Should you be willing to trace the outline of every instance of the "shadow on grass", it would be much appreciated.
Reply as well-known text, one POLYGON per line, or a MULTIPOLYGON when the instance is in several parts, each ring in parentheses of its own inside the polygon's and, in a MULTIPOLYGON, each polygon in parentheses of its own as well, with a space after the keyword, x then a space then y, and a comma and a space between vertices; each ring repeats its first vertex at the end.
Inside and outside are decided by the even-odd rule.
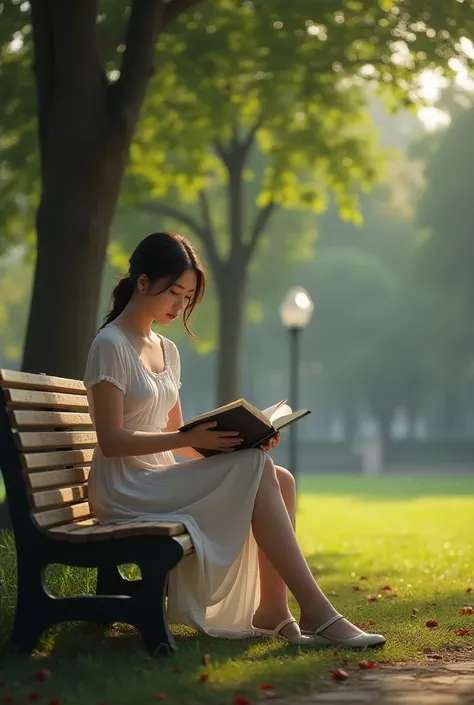
MULTIPOLYGON (((74 657, 81 653, 129 653, 133 651, 144 653, 144 647, 139 633, 132 626, 117 623, 107 628, 101 628, 93 623, 83 622, 72 622, 55 625, 44 633, 38 651, 46 651, 66 657, 74 657)), ((359 623, 363 618, 368 623, 376 613, 379 621, 390 628, 391 620, 399 626, 401 620, 408 625, 422 626, 426 620, 449 608, 451 615, 450 619, 452 628, 458 628, 462 620, 458 613, 459 606, 463 600, 469 602, 468 596, 461 597, 457 592, 447 595, 434 594, 432 598, 420 600, 405 597, 398 601, 396 597, 390 594, 384 595, 375 603, 366 603, 362 594, 359 601, 355 602, 352 596, 346 600, 346 606, 339 604, 339 608, 343 611, 347 618, 359 623)), ((247 653, 246 659, 253 660, 248 654, 248 647, 256 642, 270 643, 289 654, 300 651, 280 640, 243 639, 232 640, 218 639, 200 634, 192 628, 181 625, 173 625, 172 630, 179 648, 194 650, 198 653, 206 653, 208 649, 218 646, 220 655, 230 658, 239 657, 247 653)), ((13 655, 9 643, 9 635, 13 616, 10 610, 2 610, 2 635, 3 643, 0 643, 0 652, 4 657, 8 654, 13 655)), ((275 654, 267 653, 258 656, 258 660, 266 660, 275 654)), ((342 588, 338 603, 344 602, 343 592, 348 589, 345 584, 342 588)), ((426 635, 431 631, 426 628, 426 635)), ((326 651, 318 647, 319 651, 326 651)))
POLYGON ((55 696, 59 698, 77 684, 79 697, 80 687, 88 686, 89 701, 94 703, 100 689, 113 682, 116 695, 108 691, 106 698, 115 703, 127 702, 125 693, 136 695, 137 701, 142 702, 138 688, 148 688, 150 697, 155 690, 167 692, 170 698, 186 705, 203 697, 201 688, 206 688, 205 702, 230 702, 236 692, 254 696, 260 683, 273 683, 280 693, 305 693, 320 686, 320 678, 336 665, 355 670, 362 659, 383 661, 403 660, 403 650, 394 660, 392 642, 407 644, 407 658, 416 659, 425 654, 445 655, 453 651, 461 652, 469 647, 467 641, 453 636, 453 629, 459 625, 456 611, 458 596, 437 596, 436 605, 420 601, 398 604, 393 600, 369 606, 348 605, 347 616, 354 620, 362 608, 368 619, 373 608, 376 625, 371 630, 384 632, 389 640, 386 648, 361 652, 338 647, 336 657, 333 648, 318 647, 304 648, 292 647, 276 640, 219 640, 199 635, 190 629, 179 627, 174 628, 179 651, 170 658, 151 658, 146 655, 141 639, 135 630, 124 625, 115 625, 112 629, 102 630, 83 624, 65 624, 44 638, 52 646, 48 652, 36 656, 40 663, 32 663, 31 657, 15 655, 3 646, 0 679, 22 681, 39 666, 46 665, 54 674, 55 696), (424 626, 426 620, 445 614, 445 624, 438 630, 430 630, 424 626), (214 667, 217 681, 210 687, 199 682, 200 673, 209 672, 212 683, 214 667), (242 673, 226 672, 227 665, 240 663, 242 673), (202 667, 201 656, 208 653, 211 658, 209 667, 202 667), (410 619, 412 609, 419 609, 418 617, 410 619))

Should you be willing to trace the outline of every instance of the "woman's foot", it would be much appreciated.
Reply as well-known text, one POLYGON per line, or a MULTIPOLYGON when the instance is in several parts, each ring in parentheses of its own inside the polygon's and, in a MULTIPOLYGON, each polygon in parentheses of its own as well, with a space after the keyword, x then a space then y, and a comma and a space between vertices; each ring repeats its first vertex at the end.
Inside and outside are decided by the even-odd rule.
POLYGON ((366 633, 351 623, 336 611, 322 623, 319 619, 315 627, 315 620, 307 620, 302 618, 300 622, 302 635, 312 637, 314 645, 343 646, 353 648, 363 648, 368 647, 383 646, 386 641, 382 635, 366 633))
MULTIPOLYGON (((324 636, 330 638, 346 639, 361 636, 364 632, 344 618, 343 618, 330 625, 324 632, 324 636)), ((336 611, 322 615, 312 616, 301 613, 299 625, 302 633, 313 633, 323 624, 328 620, 337 615, 336 611)))
MULTIPOLYGON (((292 616, 289 610, 284 611, 264 612, 257 610, 253 617, 252 624, 256 631, 260 629, 267 631, 268 630, 274 630, 276 627, 287 619, 292 619, 292 616)), ((290 622, 281 628, 280 633, 279 631, 280 636, 289 641, 301 635, 300 628, 295 620, 290 622)))

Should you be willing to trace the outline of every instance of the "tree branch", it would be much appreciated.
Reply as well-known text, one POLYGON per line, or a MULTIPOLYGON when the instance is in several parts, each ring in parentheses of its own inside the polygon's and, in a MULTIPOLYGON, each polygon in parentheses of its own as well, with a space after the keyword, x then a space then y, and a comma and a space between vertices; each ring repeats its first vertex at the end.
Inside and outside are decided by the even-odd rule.
POLYGON ((223 162, 228 169, 230 168, 230 156, 228 152, 220 141, 216 139, 213 144, 216 152, 223 162))
POLYGON ((246 155, 251 147, 254 141, 256 134, 262 125, 263 119, 261 115, 257 121, 248 133, 242 144, 243 149, 246 155))
POLYGON ((217 277, 222 267, 222 261, 218 253, 215 242, 213 238, 213 231, 208 229, 207 225, 201 226, 193 217, 170 205, 152 202, 141 204, 139 207, 142 211, 154 213, 161 216, 173 218, 187 227, 198 237, 204 246, 214 273, 217 277))
POLYGON ((114 97, 112 110, 128 125, 130 131, 134 129, 150 76, 152 75, 156 42, 159 30, 163 25, 166 10, 163 0, 134 0, 127 26, 124 44, 126 48, 123 56, 120 73, 120 77, 115 85, 111 87, 111 92, 114 97))
POLYGON ((209 202, 205 189, 202 189, 198 195, 200 207, 205 229, 210 233, 212 238, 214 237, 214 229, 211 216, 209 202))
POLYGON ((141 210, 172 218, 182 223, 196 234, 200 236, 202 229, 201 225, 191 216, 170 205, 152 202, 150 203, 146 203, 140 204, 139 208, 141 210))
POLYGON ((261 234, 267 225, 276 207, 274 200, 272 200, 263 208, 259 209, 258 213, 254 221, 249 241, 246 244, 245 248, 248 259, 250 259, 254 252, 259 238, 261 234))

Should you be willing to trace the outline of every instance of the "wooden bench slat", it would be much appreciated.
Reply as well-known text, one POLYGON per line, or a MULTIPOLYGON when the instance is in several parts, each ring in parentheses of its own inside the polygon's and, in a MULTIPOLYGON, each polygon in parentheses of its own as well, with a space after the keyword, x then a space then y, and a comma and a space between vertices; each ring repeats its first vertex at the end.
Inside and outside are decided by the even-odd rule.
POLYGON ((73 447, 78 446, 83 447, 96 445, 97 441, 97 434, 93 431, 86 432, 60 431, 54 432, 20 432, 15 437, 17 445, 21 450, 41 449, 56 449, 73 447))
POLYGON ((22 465, 25 470, 49 469, 50 468, 87 464, 91 462, 93 454, 93 449, 78 450, 29 453, 25 453, 21 455, 21 459, 22 465))
POLYGON ((59 428, 63 427, 72 428, 84 428, 93 427, 92 419, 88 413, 82 413, 54 411, 40 411, 18 410, 11 410, 12 427, 17 429, 32 428, 59 428))
MULTIPOLYGON (((71 542, 74 542, 72 536, 78 529, 98 525, 98 519, 92 515, 86 519, 76 521, 71 523, 49 528, 46 530, 48 535, 49 536, 54 539, 66 539, 71 542)), ((83 538, 81 540, 75 542, 84 542, 87 540, 83 538)))
POLYGON ((75 535, 87 534, 91 534, 91 540, 95 540, 103 538, 110 533, 115 538, 120 538, 132 536, 137 534, 144 535, 176 536, 185 532, 186 530, 183 524, 179 522, 137 522, 139 521, 120 524, 100 525, 92 529, 86 528, 79 530, 75 535))
POLYGON ((73 408, 88 411, 88 404, 86 395, 74 394, 65 394, 53 392, 24 390, 22 389, 5 389, 4 391, 7 407, 19 407, 64 409, 73 408))
POLYGON ((42 390, 56 392, 68 392, 76 394, 86 394, 86 390, 82 381, 78 380, 40 374, 28 373, 4 369, 0 369, 0 386, 8 388, 42 390))
POLYGON ((88 495, 88 488, 86 483, 84 484, 78 484, 67 487, 55 488, 50 490, 30 493, 29 497, 31 505, 37 509, 52 507, 63 504, 65 505, 87 499, 88 495))
POLYGON ((97 523, 90 525, 79 524, 73 523, 48 529, 48 533, 58 539, 62 539, 67 538, 68 541, 75 542, 85 542, 105 540, 110 538, 115 539, 130 537, 147 535, 166 536, 176 538, 188 536, 184 525, 179 522, 131 522, 123 524, 117 524, 101 525, 97 523))
POLYGON ((87 481, 91 467, 77 467, 75 468, 68 468, 56 470, 31 472, 24 473, 30 489, 35 490, 46 488, 51 488, 61 486, 65 486, 87 481))
POLYGON ((41 528, 48 528, 56 525, 72 523, 75 520, 88 518, 91 514, 89 504, 88 502, 81 502, 83 503, 74 504, 64 507, 55 509, 40 511, 36 511, 32 512, 33 516, 38 524, 41 528))
POLYGON ((172 537, 182 545, 185 556, 195 551, 191 536, 188 534, 183 534, 178 536, 172 537))

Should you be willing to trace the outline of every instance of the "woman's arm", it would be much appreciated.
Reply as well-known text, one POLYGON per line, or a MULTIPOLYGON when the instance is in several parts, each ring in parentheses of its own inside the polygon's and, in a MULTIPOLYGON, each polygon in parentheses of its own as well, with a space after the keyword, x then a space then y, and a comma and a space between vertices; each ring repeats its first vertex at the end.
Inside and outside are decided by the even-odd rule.
MULTIPOLYGON (((178 395, 178 401, 169 413, 168 423, 165 429, 165 433, 173 433, 183 426, 184 424, 180 399, 178 395)), ((205 457, 191 447, 183 447, 177 449, 177 453, 181 456, 187 459, 197 459, 205 457)))
POLYGON ((100 448, 104 456, 110 457, 146 455, 171 450, 176 450, 184 444, 189 443, 187 433, 178 431, 179 425, 170 432, 158 433, 131 430, 123 428, 123 404, 124 394, 113 384, 105 380, 92 387, 95 427, 100 448))

